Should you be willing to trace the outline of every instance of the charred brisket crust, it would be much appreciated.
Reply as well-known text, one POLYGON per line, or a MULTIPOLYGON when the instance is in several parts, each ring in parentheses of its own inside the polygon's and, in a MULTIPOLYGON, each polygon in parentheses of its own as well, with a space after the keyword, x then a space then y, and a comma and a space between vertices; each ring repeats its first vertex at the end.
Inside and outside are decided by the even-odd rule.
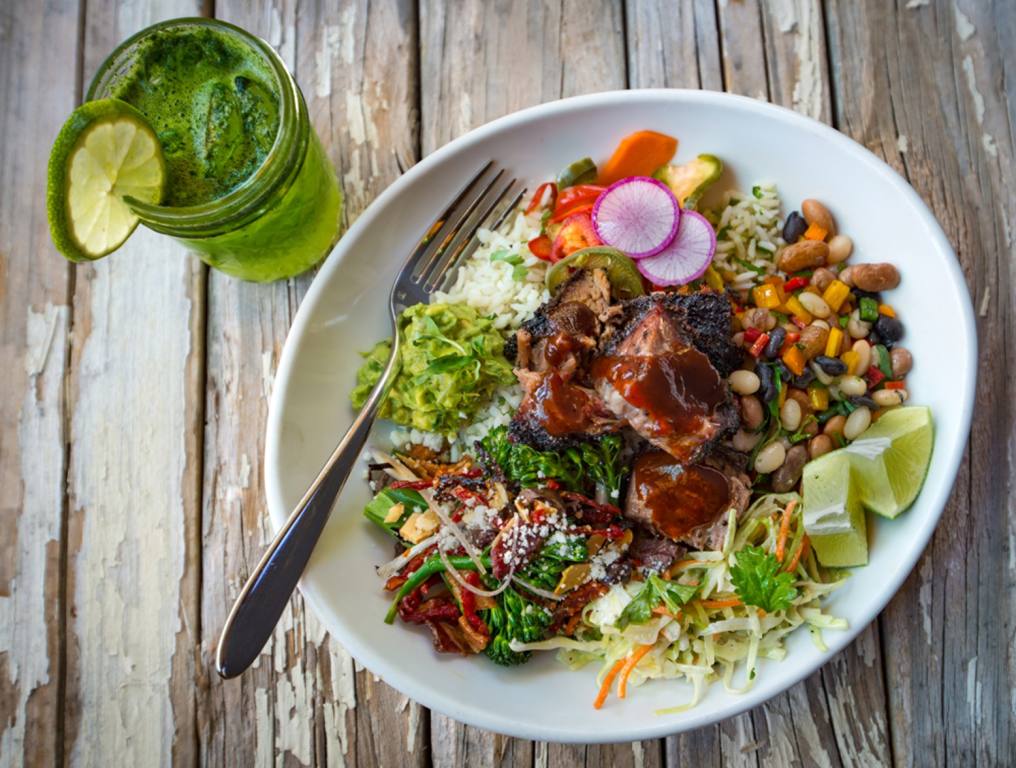
POLYGON ((623 302, 623 313, 617 327, 607 340, 602 353, 609 355, 636 329, 648 311, 658 305, 662 305, 676 316, 682 327, 688 334, 693 345, 707 357, 722 377, 727 376, 740 365, 740 353, 730 340, 731 316, 731 305, 726 295, 715 293, 701 293, 686 295, 671 293, 654 293, 623 302))
POLYGON ((508 429, 509 440, 514 443, 522 443, 541 451, 555 451, 590 443, 595 441, 597 437, 583 433, 579 433, 563 436, 553 436, 532 419, 517 415, 509 424, 508 429))
MULTIPOLYGON (((585 279, 584 270, 577 270, 558 288, 550 299, 539 307, 534 316, 522 324, 519 330, 526 330, 532 335, 534 345, 537 340, 553 335, 557 329, 552 318, 553 310, 563 301, 568 299, 573 284, 585 279)), ((506 339, 503 350, 504 357, 510 362, 514 363, 517 357, 518 347, 516 333, 513 333, 506 339)))

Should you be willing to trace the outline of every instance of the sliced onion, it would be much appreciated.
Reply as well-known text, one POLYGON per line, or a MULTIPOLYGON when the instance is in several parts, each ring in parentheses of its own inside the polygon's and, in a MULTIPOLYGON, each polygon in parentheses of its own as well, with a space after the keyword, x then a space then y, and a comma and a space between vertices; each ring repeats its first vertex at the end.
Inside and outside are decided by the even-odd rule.
POLYGON ((391 561, 380 566, 376 570, 378 576, 386 580, 400 572, 414 557, 436 543, 440 535, 436 533, 416 544, 398 555, 391 561))
POLYGON ((433 498, 433 491, 421 491, 429 506, 441 520, 443 526, 448 528, 458 541, 482 575, 486 575, 487 571, 480 558, 480 553, 460 528, 433 498))
POLYGON ((495 597, 505 590, 511 583, 512 573, 509 573, 496 590, 486 590, 476 587, 465 580, 454 567, 447 555, 439 546, 438 549, 438 554, 448 573, 461 587, 479 596, 488 597, 495 597))
POLYGON ((556 594, 533 585, 528 582, 513 576, 511 580, 528 591, 534 594, 547 599, 555 601, 559 601, 564 600, 564 596, 556 594))
POLYGON ((391 465, 391 469, 386 469, 385 472, 399 480, 410 481, 419 480, 420 478, 394 456, 377 449, 370 449, 376 463, 386 463, 391 465))

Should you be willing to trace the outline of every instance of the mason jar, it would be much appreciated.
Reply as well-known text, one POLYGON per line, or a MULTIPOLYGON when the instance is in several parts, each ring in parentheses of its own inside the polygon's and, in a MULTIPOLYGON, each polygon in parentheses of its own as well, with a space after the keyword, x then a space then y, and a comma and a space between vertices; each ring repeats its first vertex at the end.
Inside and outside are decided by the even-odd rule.
MULTIPOLYGON (((177 239, 199 255, 210 266, 241 279, 265 282, 297 275, 316 265, 327 255, 339 236, 342 199, 334 169, 310 123, 304 96, 280 57, 265 41, 233 25, 213 19, 191 18, 166 21, 147 28, 126 40, 101 65, 88 90, 87 99, 122 98, 130 103, 129 88, 137 87, 138 69, 147 47, 158 41, 164 46, 193 33, 250 56, 260 72, 269 73, 277 96, 278 126, 274 139, 259 166, 238 184, 216 198, 187 205, 152 205, 129 199, 128 203, 146 227, 177 239)), ((165 87, 169 98, 172 85, 149 81, 142 83, 151 93, 165 87)))

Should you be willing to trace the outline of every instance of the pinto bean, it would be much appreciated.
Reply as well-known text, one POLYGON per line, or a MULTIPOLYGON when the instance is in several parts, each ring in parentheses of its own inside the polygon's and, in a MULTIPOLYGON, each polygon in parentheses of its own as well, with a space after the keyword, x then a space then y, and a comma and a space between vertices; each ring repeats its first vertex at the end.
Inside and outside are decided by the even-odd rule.
POLYGON ((896 288, 900 282, 900 273, 896 267, 888 263, 869 263, 865 264, 856 264, 851 267, 851 275, 854 286, 869 292, 879 292, 896 288))
POLYGON ((783 271, 789 273, 820 267, 826 264, 829 250, 827 244, 821 241, 807 240, 801 240, 796 243, 785 248, 781 253, 778 260, 778 267, 783 271))

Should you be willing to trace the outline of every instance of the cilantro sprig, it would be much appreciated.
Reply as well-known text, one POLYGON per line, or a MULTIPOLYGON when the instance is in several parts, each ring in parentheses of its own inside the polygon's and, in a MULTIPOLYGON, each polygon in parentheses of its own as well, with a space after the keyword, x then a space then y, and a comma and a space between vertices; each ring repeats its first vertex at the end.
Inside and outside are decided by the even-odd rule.
POLYGON ((758 607, 768 612, 775 612, 786 609, 798 595, 793 574, 781 570, 781 564, 775 556, 758 547, 748 546, 737 553, 736 563, 730 568, 730 575, 736 591, 744 604, 758 607))
POLYGON ((697 586, 681 584, 664 580, 655 574, 650 574, 643 588, 623 610, 616 623, 617 628, 623 631, 629 624, 641 624, 647 622, 652 616, 653 610, 662 603, 671 613, 675 613, 694 596, 698 588, 697 586))

